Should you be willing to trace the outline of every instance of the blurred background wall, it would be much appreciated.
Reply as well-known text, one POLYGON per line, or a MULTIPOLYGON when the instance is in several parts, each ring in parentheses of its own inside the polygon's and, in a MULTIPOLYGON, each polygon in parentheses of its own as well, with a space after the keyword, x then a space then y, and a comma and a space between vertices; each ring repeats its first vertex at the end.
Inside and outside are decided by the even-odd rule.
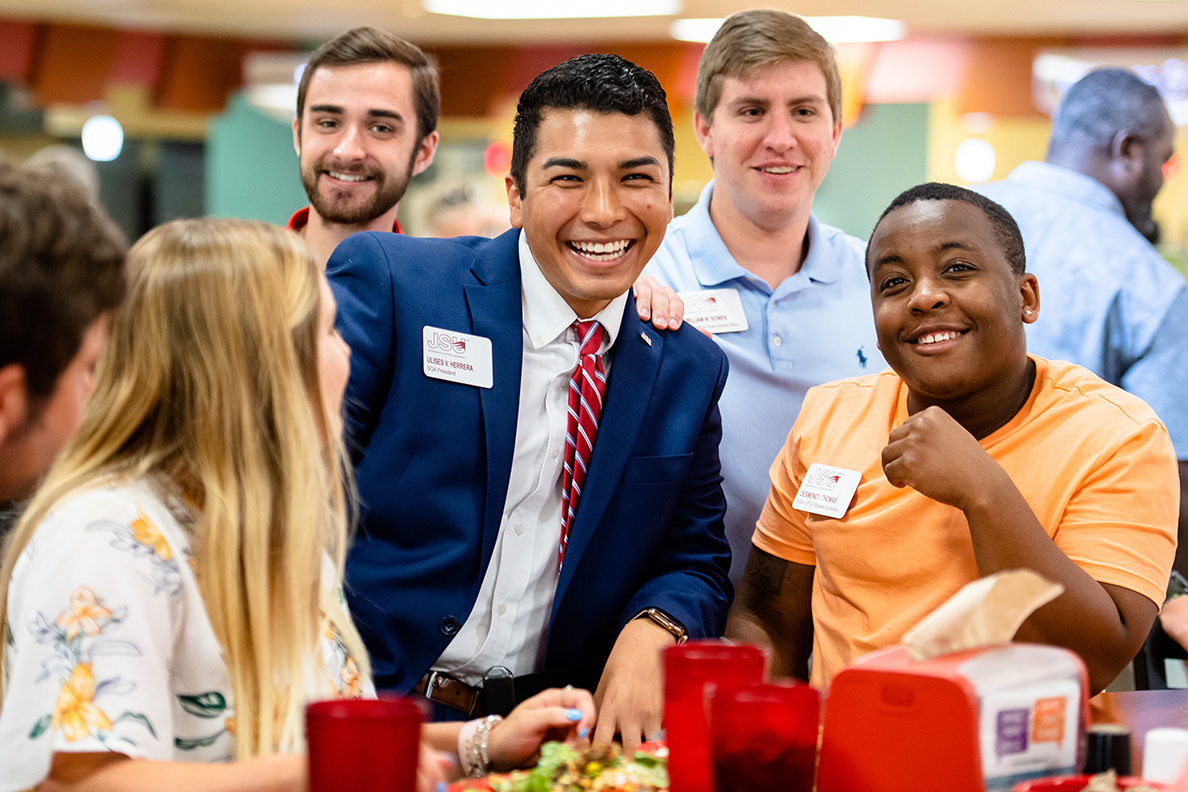
MULTIPOLYGON (((54 143, 80 148, 83 125, 97 114, 115 118, 123 129, 123 147, 113 160, 97 163, 102 201, 132 239, 165 219, 205 215, 251 217, 281 224, 305 202, 292 143, 294 73, 314 45, 356 23, 383 23, 358 9, 352 18, 322 21, 318 36, 298 35, 285 24, 272 36, 261 30, 189 31, 173 24, 83 22, 31 14, 3 16, 12 0, 0 0, 0 149, 22 158, 54 143)), ((814 206, 821 219, 865 239, 882 208, 901 190, 928 179, 967 184, 1002 178, 1022 160, 1044 158, 1048 133, 1048 114, 1063 88, 1092 63, 1134 66, 1164 91, 1178 123, 1188 123, 1188 1, 1152 5, 1177 6, 1184 22, 1155 32, 1113 31, 1126 26, 1105 19, 1089 32, 999 35, 964 31, 910 30, 903 40, 837 44, 846 94, 845 130, 840 150, 814 206)), ((690 206, 713 173, 692 132, 693 92, 700 44, 663 38, 582 37, 585 21, 571 19, 552 42, 547 29, 522 42, 488 41, 473 32, 454 42, 445 31, 417 38, 395 25, 388 26, 432 51, 441 65, 443 94, 442 143, 435 164, 415 181, 401 207, 401 223, 411 233, 428 234, 441 211, 467 202, 486 207, 492 232, 506 226, 503 180, 510 152, 512 114, 517 93, 542 69, 585 51, 615 52, 654 71, 667 89, 677 131, 677 165, 674 184, 678 215, 690 206)), ((1168 258, 1182 264, 1188 244, 1188 180, 1179 173, 1177 156, 1155 208, 1168 258)))

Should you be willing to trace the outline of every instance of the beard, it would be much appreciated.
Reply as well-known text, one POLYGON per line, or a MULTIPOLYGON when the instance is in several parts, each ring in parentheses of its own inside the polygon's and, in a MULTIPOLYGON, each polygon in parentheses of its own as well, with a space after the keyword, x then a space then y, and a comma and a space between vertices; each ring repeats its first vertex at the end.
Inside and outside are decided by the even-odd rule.
POLYGON ((1160 232, 1158 225, 1152 216, 1152 202, 1148 200, 1135 200, 1128 203, 1123 201, 1124 212, 1127 219, 1134 228, 1152 244, 1156 244, 1159 240, 1160 232))
POLYGON ((327 164, 327 160, 322 160, 300 169, 301 181, 313 210, 326 222, 344 225, 357 226, 369 223, 387 212, 401 200, 412 178, 416 152, 416 148, 404 172, 393 174, 378 168, 339 168, 327 164), (370 178, 375 189, 369 198, 364 198, 331 188, 324 192, 319 190, 319 176, 328 170, 370 178))

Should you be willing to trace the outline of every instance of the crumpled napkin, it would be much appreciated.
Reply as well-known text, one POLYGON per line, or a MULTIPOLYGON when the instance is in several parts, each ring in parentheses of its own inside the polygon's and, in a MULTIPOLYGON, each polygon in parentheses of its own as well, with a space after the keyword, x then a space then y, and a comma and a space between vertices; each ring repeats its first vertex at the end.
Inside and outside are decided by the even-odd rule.
POLYGON ((1059 596, 1064 590, 1064 586, 1048 580, 1030 569, 1017 569, 996 573, 969 583, 907 632, 902 640, 913 660, 920 660, 986 645, 1009 642, 1022 624, 1035 610, 1059 596))

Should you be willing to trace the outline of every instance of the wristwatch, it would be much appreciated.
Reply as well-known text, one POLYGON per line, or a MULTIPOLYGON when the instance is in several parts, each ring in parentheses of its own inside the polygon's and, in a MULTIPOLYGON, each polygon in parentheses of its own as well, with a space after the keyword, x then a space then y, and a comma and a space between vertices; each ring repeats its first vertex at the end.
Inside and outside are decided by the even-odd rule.
POLYGON ((686 628, 662 610, 654 607, 649 607, 637 614, 633 619, 647 618, 674 636, 678 645, 684 643, 688 637, 686 628))

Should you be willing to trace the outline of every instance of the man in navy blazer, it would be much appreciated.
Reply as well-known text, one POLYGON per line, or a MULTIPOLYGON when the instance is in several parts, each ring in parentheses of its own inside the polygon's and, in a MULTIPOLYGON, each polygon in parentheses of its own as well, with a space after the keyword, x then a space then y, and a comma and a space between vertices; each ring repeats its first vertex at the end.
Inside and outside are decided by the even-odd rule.
POLYGON ((539 75, 519 99, 508 188, 513 230, 495 239, 429 240, 371 232, 348 237, 331 256, 327 272, 339 304, 339 328, 353 350, 346 419, 362 505, 361 528, 347 561, 347 597, 370 653, 380 689, 420 692, 460 710, 454 717, 506 708, 495 700, 511 676, 517 697, 541 686, 567 683, 595 688, 600 711, 594 739, 604 742, 618 732, 629 747, 661 726, 663 707, 660 649, 684 639, 721 635, 731 594, 718 450, 721 428, 717 403, 728 371, 725 356, 694 328, 659 332, 638 318, 630 287, 658 245, 670 218, 673 133, 664 93, 653 74, 615 56, 588 54, 539 75), (600 358, 607 374, 601 421, 560 569, 561 460, 566 434, 566 398, 580 343, 570 323, 595 318, 603 328, 600 358))

